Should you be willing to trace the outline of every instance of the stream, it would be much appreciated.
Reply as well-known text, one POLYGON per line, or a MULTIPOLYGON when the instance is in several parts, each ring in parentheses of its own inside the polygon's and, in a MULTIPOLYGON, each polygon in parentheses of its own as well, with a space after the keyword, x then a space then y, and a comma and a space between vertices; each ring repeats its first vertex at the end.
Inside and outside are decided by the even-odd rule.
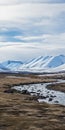
POLYGON ((38 97, 38 102, 45 102, 51 104, 57 104, 64 105, 65 107, 65 93, 63 92, 52 90, 50 90, 46 87, 49 85, 61 83, 65 83, 65 80, 57 79, 57 81, 56 81, 52 83, 53 82, 49 83, 44 83, 34 84, 24 85, 18 86, 14 86, 13 89, 17 90, 19 92, 20 90, 21 93, 26 91, 27 92, 31 93, 30 94, 30 95, 34 95, 38 97))

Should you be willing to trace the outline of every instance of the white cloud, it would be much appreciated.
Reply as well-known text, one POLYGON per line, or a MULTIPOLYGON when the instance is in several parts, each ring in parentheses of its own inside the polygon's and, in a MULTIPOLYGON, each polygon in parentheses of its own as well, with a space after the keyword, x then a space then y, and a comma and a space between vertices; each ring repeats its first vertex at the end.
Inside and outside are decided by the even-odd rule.
MULTIPOLYGON (((14 25, 16 23, 17 25, 17 23, 21 24, 25 24, 26 22, 32 18, 39 18, 43 17, 41 18, 46 17, 51 18, 55 17, 62 12, 64 12, 65 10, 65 4, 60 5, 62 4, 52 4, 54 5, 50 4, 21 4, 19 5, 15 5, 9 6, 11 5, 7 6, 0 6, 0 23, 1 25, 5 24, 9 24, 9 23, 14 25)), ((46 24, 46 21, 45 22, 46 24)))
POLYGON ((15 36, 14 38, 21 40, 27 41, 38 40, 42 38, 42 36, 26 36, 28 37, 22 36, 15 36))
POLYGON ((21 0, 1 0, 0 3, 0 5, 6 5, 17 4, 19 2, 17 1, 21 2, 21 0))
POLYGON ((53 34, 55 35, 51 34, 45 34, 37 36, 15 36, 15 38, 20 40, 28 42, 32 42, 33 40, 35 41, 38 40, 36 41, 40 40, 40 45, 42 42, 43 45, 48 44, 48 45, 52 44, 53 45, 58 45, 56 44, 60 45, 64 44, 63 45, 65 44, 65 33, 60 33, 62 34, 55 34, 57 35, 53 34), (61 44, 61 43, 62 43, 63 44, 61 44))
POLYGON ((61 54, 65 54, 65 44, 61 45, 63 44, 58 45, 60 44, 54 44, 56 45, 52 44, 41 44, 37 43, 39 44, 33 43, 35 44, 31 43, 26 43, 28 44, 20 43, 10 43, 12 42, 8 43, 2 43, 4 42, 0 43, 1 47, 0 48, 0 61, 2 61, 6 60, 4 61, 9 60, 18 60, 22 61, 36 57, 40 56, 44 55, 42 56, 47 55, 54 55, 58 54, 56 55, 61 54))
MULTIPOLYGON (((47 55, 48 53, 52 54, 59 53, 65 53, 64 48, 65 50, 65 32, 61 32, 61 30, 62 29, 58 29, 58 32, 60 31, 60 33, 58 33, 53 31, 53 28, 55 28, 55 23, 57 28, 58 24, 60 27, 60 20, 56 25, 56 18, 60 17, 61 23, 62 21, 61 15, 64 13, 65 13, 65 4, 42 4, 38 3, 34 4, 29 3, 27 4, 25 3, 19 4, 19 2, 23 2, 24 1, 12 0, 1 0, 0 3, 0 30, 2 34, 2 36, 0 36, 0 41, 3 43, 0 43, 0 60, 5 60, 10 59, 21 60, 27 58, 36 57, 40 55, 47 55), (18 43, 20 42, 15 43, 11 42, 13 43, 6 42, 4 44, 3 40, 6 41, 8 32, 6 36, 6 30, 7 32, 9 28, 11 29, 13 28, 21 30, 21 34, 19 34, 15 32, 15 36, 11 36, 12 37, 16 39, 23 40, 24 40, 28 43, 18 43), (33 40, 39 40, 37 41, 38 43, 32 43, 33 40), (35 35, 35 31, 37 31, 38 35, 35 35), (48 30, 51 30, 51 33, 48 33, 48 30), (3 31, 5 33, 5 37, 3 33, 3 31), (42 31, 43 29, 44 33, 42 31), (38 41, 40 40, 40 42, 39 42, 38 41), (49 29, 48 27, 49 25, 49 29), (26 32, 26 36, 25 34, 26 32)), ((64 16, 63 19, 64 20, 65 20, 64 16)), ((10 34, 8 35, 10 36, 10 34)))
MULTIPOLYGON (((28 30, 31 31, 31 34, 32 32, 31 28, 32 30, 32 28, 36 29, 36 28, 38 29, 39 27, 42 32, 42 28, 45 32, 49 30, 52 31, 53 31, 54 25, 55 27, 57 23, 55 21, 56 19, 58 16, 59 15, 64 12, 65 12, 65 4, 42 4, 38 3, 34 4, 30 3, 26 4, 22 3, 22 4, 13 5, 9 5, 5 6, 6 5, 0 5, 0 30, 1 32, 1 28, 3 30, 2 28, 7 28, 7 29, 11 28, 9 29, 13 28, 17 28, 24 31, 22 32, 25 32, 27 28, 27 33, 28 31, 28 30), (54 19, 55 17, 55 20, 54 19)), ((59 27, 59 22, 58 25, 59 27)), ((38 30, 37 31, 38 33, 38 30)))
POLYGON ((5 42, 6 41, 6 37, 4 36, 0 36, 0 42, 5 42))
POLYGON ((1 0, 0 3, 2 5, 6 5, 17 4, 20 3, 18 4, 25 3, 64 3, 64 0, 1 0))

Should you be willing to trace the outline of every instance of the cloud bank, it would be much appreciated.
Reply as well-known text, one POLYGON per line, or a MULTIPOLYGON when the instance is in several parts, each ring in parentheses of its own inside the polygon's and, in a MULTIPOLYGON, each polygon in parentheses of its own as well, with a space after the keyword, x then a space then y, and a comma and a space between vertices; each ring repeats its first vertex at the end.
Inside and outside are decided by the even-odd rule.
POLYGON ((52 54, 52 55, 61 53, 65 54, 64 50, 65 48, 65 1, 63 0, 57 0, 57 3, 56 0, 36 0, 34 1, 30 0, 26 1, 20 0, 3 0, 1 1, 0 2, 0 61, 8 59, 12 59, 23 60, 30 58, 34 57, 41 55, 47 55, 52 54), (11 53, 12 51, 12 55, 11 53))
POLYGON ((15 4, 28 3, 65 3, 65 0, 2 0, 1 2, 0 0, 0 5, 11 5, 15 4))

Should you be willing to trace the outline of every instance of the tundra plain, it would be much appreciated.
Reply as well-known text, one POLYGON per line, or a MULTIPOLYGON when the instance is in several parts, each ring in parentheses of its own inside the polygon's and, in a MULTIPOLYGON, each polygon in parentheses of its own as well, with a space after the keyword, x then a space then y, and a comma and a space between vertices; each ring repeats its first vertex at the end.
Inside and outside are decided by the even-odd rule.
MULTIPOLYGON (((22 94, 16 91, 11 91, 11 87, 16 85, 27 84, 42 83, 54 81, 60 78, 61 79, 65 79, 65 75, 63 74, 55 75, 40 75, 42 76, 31 74, 11 74, 1 73, 0 76, 0 130, 65 130, 65 106, 59 105, 50 104, 44 103, 46 102, 40 103, 38 102, 36 97, 26 94, 22 94)), ((65 92, 65 84, 63 83, 64 84, 60 84, 53 86, 49 86, 49 89, 52 89, 61 91, 65 92)))

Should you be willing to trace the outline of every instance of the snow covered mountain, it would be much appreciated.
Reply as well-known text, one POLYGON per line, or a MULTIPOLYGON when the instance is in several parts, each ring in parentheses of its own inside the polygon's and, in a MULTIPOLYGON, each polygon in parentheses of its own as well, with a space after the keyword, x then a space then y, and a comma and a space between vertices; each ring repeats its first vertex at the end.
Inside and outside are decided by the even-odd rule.
POLYGON ((34 60, 27 62, 29 63, 24 64, 21 66, 19 68, 20 72, 22 70, 35 70, 48 71, 53 71, 55 67, 56 68, 59 67, 64 64, 65 64, 65 56, 64 55, 60 55, 58 56, 49 56, 43 57, 43 56, 33 59, 34 60))
POLYGON ((20 61, 7 61, 2 63, 2 66, 4 66, 4 68, 7 68, 12 71, 25 72, 25 71, 32 72, 56 72, 65 71, 65 56, 63 55, 60 55, 56 56, 45 56, 47 57, 41 56, 37 58, 35 58, 31 60, 26 62, 27 63, 23 63, 20 61))
POLYGON ((4 66, 0 63, 0 72, 8 72, 10 70, 4 66))
POLYGON ((20 61, 8 61, 10 60, 3 62, 2 65, 12 71, 18 71, 19 65, 20 67, 23 63, 20 61))

